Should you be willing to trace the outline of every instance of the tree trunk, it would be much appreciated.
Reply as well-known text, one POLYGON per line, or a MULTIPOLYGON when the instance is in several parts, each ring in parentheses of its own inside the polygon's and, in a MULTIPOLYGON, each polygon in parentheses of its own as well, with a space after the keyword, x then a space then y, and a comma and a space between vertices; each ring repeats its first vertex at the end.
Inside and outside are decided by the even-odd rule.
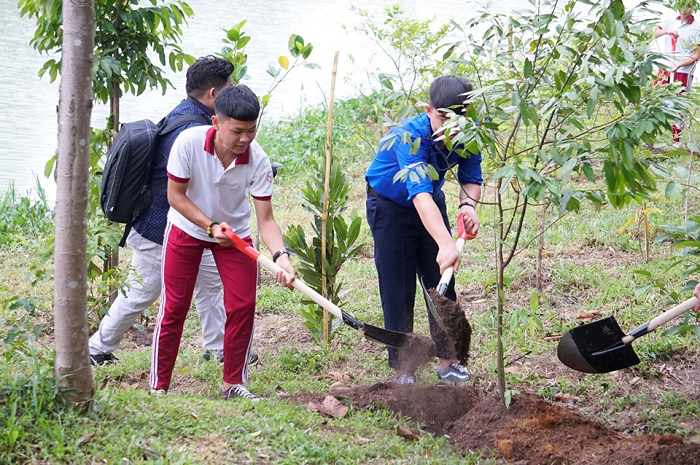
POLYGON ((536 268, 536 288, 542 294, 544 277, 543 276, 544 271, 543 268, 543 256, 545 241, 544 242, 546 223, 546 212, 548 204, 542 206, 540 221, 540 235, 538 239, 537 259, 536 268))
POLYGON ((495 190, 496 203, 498 211, 498 220, 497 231, 498 239, 496 242, 496 261, 497 283, 497 374, 498 390, 501 401, 505 406, 505 395, 506 389, 504 359, 503 334, 503 314, 505 310, 505 299, 504 272, 506 265, 504 261, 504 243, 505 237, 504 218, 503 199, 501 194, 502 178, 496 182, 495 190))
POLYGON ((60 87, 58 127, 57 188, 55 246, 54 318, 55 334, 55 374, 69 404, 84 405, 90 400, 93 392, 93 382, 89 359, 88 344, 86 247, 90 124, 92 104, 92 55, 94 47, 94 4, 92 0, 74 0, 69 2, 63 2, 63 23, 62 73, 60 87))

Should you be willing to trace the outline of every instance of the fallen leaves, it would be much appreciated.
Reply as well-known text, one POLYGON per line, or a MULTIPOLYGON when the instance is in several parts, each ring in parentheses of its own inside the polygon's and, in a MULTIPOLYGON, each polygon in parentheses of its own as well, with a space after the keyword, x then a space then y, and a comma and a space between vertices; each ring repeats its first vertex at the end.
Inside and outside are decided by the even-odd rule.
POLYGON ((592 320, 601 315, 601 311, 597 310, 593 310, 589 311, 585 311, 578 315, 577 318, 585 322, 591 321, 592 320))
POLYGON ((350 374, 335 371, 331 371, 323 375, 315 376, 311 377, 311 379, 319 380, 326 379, 334 379, 339 382, 351 381, 357 378, 350 374))
POLYGON ((407 429, 399 425, 397 425, 397 427, 396 434, 401 437, 408 440, 419 440, 420 438, 418 435, 407 429))
POLYGON ((95 433, 91 433, 84 436, 79 439, 78 444, 80 446, 86 445, 95 435, 95 433))
POLYGON ((309 402, 308 407, 311 411, 319 412, 328 416, 336 418, 344 418, 348 411, 348 407, 344 406, 338 399, 328 394, 320 406, 313 402, 309 402))
POLYGON ((564 393, 559 392, 557 393, 556 393, 554 397, 559 401, 566 403, 573 403, 578 402, 581 400, 579 396, 576 396, 564 393))

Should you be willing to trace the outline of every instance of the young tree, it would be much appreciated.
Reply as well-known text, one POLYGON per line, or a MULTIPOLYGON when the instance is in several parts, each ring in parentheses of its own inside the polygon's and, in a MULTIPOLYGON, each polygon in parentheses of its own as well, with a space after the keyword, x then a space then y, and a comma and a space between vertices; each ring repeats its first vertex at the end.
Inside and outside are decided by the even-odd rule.
POLYGON ((522 248, 520 244, 527 231, 526 213, 534 206, 556 205, 559 215, 578 211, 586 202, 597 209, 607 205, 617 208, 645 199, 657 189, 653 163, 640 156, 639 148, 643 143, 651 146, 669 134, 669 122, 679 119, 689 108, 689 99, 666 86, 653 86, 654 64, 661 57, 650 49, 650 24, 645 19, 645 4, 628 11, 621 0, 597 2, 569 0, 560 7, 558 1, 530 0, 531 9, 512 12, 512 16, 485 14, 463 26, 454 25, 464 38, 451 47, 456 69, 468 67, 478 89, 473 96, 468 116, 452 118, 446 126, 460 130, 452 140, 445 138, 447 145, 462 143, 471 152, 481 151, 492 164, 496 213, 496 264, 498 299, 498 355, 499 391, 507 405, 510 396, 505 386, 503 316, 506 305, 505 270, 522 248))
POLYGON ((91 93, 94 17, 94 5, 92 0, 75 0, 63 4, 63 35, 62 60, 66 67, 61 79, 58 116, 57 199, 56 209, 54 322, 55 328, 55 374, 69 404, 80 405, 90 401, 93 391, 93 383, 89 360, 88 343, 87 299, 86 240, 90 122, 92 103, 91 93))

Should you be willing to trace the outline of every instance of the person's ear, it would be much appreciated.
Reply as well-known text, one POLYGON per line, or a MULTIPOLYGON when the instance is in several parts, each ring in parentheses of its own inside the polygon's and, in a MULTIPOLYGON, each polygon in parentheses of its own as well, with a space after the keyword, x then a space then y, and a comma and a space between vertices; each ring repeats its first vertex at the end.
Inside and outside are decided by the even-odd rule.
POLYGON ((425 110, 427 113, 431 113, 433 109, 432 108, 430 105, 425 105, 425 110))
POLYGON ((219 128, 219 120, 217 116, 215 115, 214 114, 211 118, 212 125, 218 130, 219 128))

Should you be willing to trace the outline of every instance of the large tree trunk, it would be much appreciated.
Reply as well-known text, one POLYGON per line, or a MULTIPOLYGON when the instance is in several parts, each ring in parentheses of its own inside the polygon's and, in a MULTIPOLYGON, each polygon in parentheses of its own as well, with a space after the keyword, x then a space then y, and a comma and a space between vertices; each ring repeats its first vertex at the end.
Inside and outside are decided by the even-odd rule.
POLYGON ((92 105, 92 55, 94 47, 94 0, 63 1, 63 26, 62 71, 60 87, 58 127, 57 188, 55 246, 55 281, 54 304, 55 348, 55 374, 69 403, 75 405, 84 404, 90 400, 93 392, 93 382, 89 359, 88 342, 86 249, 90 122, 92 105))

